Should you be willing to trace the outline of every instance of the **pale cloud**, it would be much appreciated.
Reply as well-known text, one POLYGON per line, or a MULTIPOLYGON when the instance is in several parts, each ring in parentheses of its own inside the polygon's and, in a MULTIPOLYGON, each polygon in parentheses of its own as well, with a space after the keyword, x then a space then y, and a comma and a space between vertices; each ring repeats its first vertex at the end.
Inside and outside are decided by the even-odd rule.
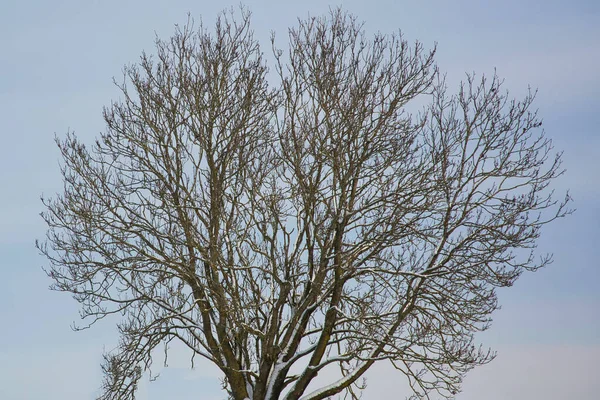
MULTIPOLYGON (((597 361, 600 357, 600 346, 542 345, 528 345, 526 346, 503 346, 498 349, 498 357, 489 364, 471 371, 466 377, 462 392, 456 396, 456 400, 525 400, 542 399, 546 400, 589 399, 597 398, 600 388, 600 381, 596 380, 600 372, 597 361)), ((410 395, 404 377, 389 364, 379 363, 367 372, 368 387, 363 393, 363 400, 404 399, 410 395)))
POLYGON ((14 400, 31 400, 36 399, 55 400, 74 399, 91 400, 95 398, 96 390, 101 384, 98 378, 100 353, 94 348, 81 348, 69 349, 64 347, 58 348, 47 347, 43 348, 34 347, 30 349, 18 347, 13 349, 9 348, 0 351, 0 398, 14 400), (95 364, 92 360, 99 360, 95 364))
POLYGON ((544 345, 529 345, 525 346, 504 346, 498 349, 498 357, 490 364, 473 371, 465 381, 464 393, 458 396, 456 400, 477 400, 481 399, 492 400, 523 400, 542 399, 546 400, 589 399, 597 398, 600 391, 600 369, 597 362, 600 357, 600 346, 544 345))

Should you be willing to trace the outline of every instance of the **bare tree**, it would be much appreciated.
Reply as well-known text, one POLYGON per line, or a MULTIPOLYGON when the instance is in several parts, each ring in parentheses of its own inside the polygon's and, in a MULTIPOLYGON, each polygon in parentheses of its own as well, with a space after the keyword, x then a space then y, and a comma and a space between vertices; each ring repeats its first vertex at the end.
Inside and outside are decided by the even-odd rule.
POLYGON ((108 315, 122 313, 120 348, 106 356, 103 399, 133 399, 139 378, 151 365, 154 348, 177 339, 195 354, 211 361, 224 373, 226 389, 232 399, 323 399, 341 393, 357 399, 364 374, 375 362, 386 360, 407 377, 416 397, 451 397, 459 391, 462 377, 473 367, 489 362, 494 355, 475 345, 473 334, 489 327, 490 315, 497 307, 495 288, 510 286, 524 270, 533 271, 549 263, 550 257, 534 258, 533 252, 542 225, 567 214, 568 195, 558 202, 548 186, 560 173, 560 157, 540 130, 531 93, 519 102, 510 98, 497 78, 468 76, 456 95, 450 95, 434 64, 434 52, 409 44, 399 35, 367 37, 355 18, 338 9, 323 18, 310 18, 289 31, 289 51, 273 50, 277 83, 269 83, 266 62, 251 31, 249 13, 220 15, 213 32, 186 24, 168 41, 156 40, 156 56, 142 55, 140 63, 126 68, 123 83, 117 83, 123 98, 105 109, 106 130, 89 150, 71 133, 58 142, 63 158, 64 193, 46 201, 47 240, 37 246, 52 263, 48 271, 56 290, 70 292, 81 305, 82 318, 92 324, 108 315), (317 388, 313 379, 325 368, 339 377, 326 386, 317 388), (413 115, 406 111, 408 102, 428 100, 423 112, 413 115))

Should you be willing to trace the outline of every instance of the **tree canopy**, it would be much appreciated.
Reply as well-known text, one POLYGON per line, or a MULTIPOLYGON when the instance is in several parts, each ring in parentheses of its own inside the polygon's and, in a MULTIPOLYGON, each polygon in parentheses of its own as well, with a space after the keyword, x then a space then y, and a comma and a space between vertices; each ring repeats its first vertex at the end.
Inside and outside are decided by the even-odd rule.
POLYGON ((500 78, 470 75, 452 95, 434 62, 434 50, 428 51, 418 42, 411 45, 399 34, 367 36, 356 18, 337 8, 325 17, 304 19, 290 30, 287 50, 280 50, 272 39, 270 56, 264 56, 251 29, 249 12, 221 14, 213 30, 189 21, 168 40, 157 39, 155 55, 143 54, 138 63, 125 68, 123 81, 116 83, 122 97, 103 110, 107 128, 91 146, 86 146, 72 133, 57 141, 62 157, 64 192, 44 201, 48 238, 37 246, 49 260, 53 289, 71 293, 81 305, 82 318, 92 324, 110 314, 121 314, 119 347, 106 355, 103 399, 133 399, 139 379, 152 363, 154 349, 175 339, 222 370, 228 395, 235 400, 322 399, 342 393, 358 399, 364 373, 376 362, 389 362, 408 379, 416 397, 455 396, 467 371, 492 359, 494 354, 478 345, 473 335, 489 327, 491 313, 498 308, 495 288, 510 286, 525 271, 534 271, 548 263, 551 257, 533 253, 543 225, 567 214, 568 195, 557 200, 550 185, 560 173, 560 153, 555 153, 532 106, 535 92, 515 101, 503 88, 500 78), (326 369, 339 377, 322 387, 314 384, 315 376, 326 369))

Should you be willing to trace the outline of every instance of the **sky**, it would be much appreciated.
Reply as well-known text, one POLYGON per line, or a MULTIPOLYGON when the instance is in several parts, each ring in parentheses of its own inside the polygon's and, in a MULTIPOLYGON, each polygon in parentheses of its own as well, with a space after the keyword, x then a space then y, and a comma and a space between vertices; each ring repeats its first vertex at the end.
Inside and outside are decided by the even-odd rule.
MULTIPOLYGON (((548 137, 563 154, 565 173, 554 185, 560 194, 570 188, 576 213, 547 227, 539 243, 539 253, 554 252, 555 262, 545 270, 524 275, 513 287, 499 291, 500 310, 493 315, 493 326, 478 339, 499 353, 495 361, 470 373, 457 400, 599 399, 600 393, 600 289, 600 268, 598 244, 600 240, 600 1, 511 0, 490 2, 472 1, 302 1, 245 1, 253 14, 253 27, 266 52, 270 30, 275 31, 281 46, 285 46, 287 30, 300 17, 325 14, 330 6, 340 5, 365 22, 365 31, 391 33, 400 29, 409 41, 420 40, 429 49, 437 42, 437 63, 453 86, 469 72, 492 74, 495 69, 515 97, 525 94, 528 86, 539 89, 536 103, 548 137)), ((123 66, 137 61, 142 51, 152 52, 155 35, 166 39, 190 15, 211 25, 219 11, 238 2, 93 0, 64 1, 4 0, 0 4, 0 277, 0 398, 9 400, 52 399, 73 400, 96 398, 101 381, 101 354, 116 345, 117 335, 113 320, 76 333, 69 327, 79 319, 77 303, 66 294, 48 291, 50 280, 42 270, 46 260, 39 256, 33 242, 45 235, 40 197, 60 192, 59 154, 53 139, 73 129, 84 142, 90 142, 103 130, 102 107, 119 96, 111 77, 119 77, 123 66)), ((176 347, 166 369, 156 362, 160 378, 151 383, 145 377, 138 399, 225 399, 215 368, 200 362, 190 371, 188 355, 176 347)), ((386 365, 377 365, 368 374, 364 400, 408 397, 399 375, 386 365)))

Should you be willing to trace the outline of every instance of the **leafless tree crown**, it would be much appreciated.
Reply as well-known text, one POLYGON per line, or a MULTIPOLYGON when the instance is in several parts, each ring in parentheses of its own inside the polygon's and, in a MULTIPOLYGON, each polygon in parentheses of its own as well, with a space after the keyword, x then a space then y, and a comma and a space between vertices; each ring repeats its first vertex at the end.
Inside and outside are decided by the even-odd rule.
POLYGON ((560 173, 560 155, 554 153, 532 106, 534 93, 517 102, 509 97, 498 78, 468 76, 457 93, 450 95, 434 64, 434 52, 406 42, 401 35, 366 36, 355 18, 338 9, 326 17, 303 20, 289 32, 289 51, 273 46, 271 73, 251 30, 249 13, 221 14, 213 31, 187 23, 168 41, 157 40, 155 56, 143 55, 138 64, 126 68, 123 81, 117 83, 123 98, 103 110, 107 128, 89 150, 71 133, 58 142, 63 158, 64 193, 44 200, 47 240, 37 245, 50 262, 48 270, 56 290, 70 292, 81 305, 82 318, 92 324, 110 314, 122 313, 120 347, 106 356, 103 399, 133 399, 137 383, 152 362, 152 351, 160 345, 178 339, 194 353, 213 362, 224 373, 224 385, 232 400, 318 400, 341 394, 357 399, 365 371, 377 361, 391 362, 409 381, 416 397, 455 395, 467 370, 492 360, 493 354, 475 345, 473 335, 487 328, 497 304, 494 288, 510 286, 524 270, 536 270, 550 261, 549 257, 535 258, 532 252, 543 225, 568 213, 566 202, 555 199, 549 186, 560 173), (339 375, 325 387, 314 386, 314 378, 324 369, 339 375), (406 105, 417 98, 429 101, 420 114, 408 114, 406 105))

